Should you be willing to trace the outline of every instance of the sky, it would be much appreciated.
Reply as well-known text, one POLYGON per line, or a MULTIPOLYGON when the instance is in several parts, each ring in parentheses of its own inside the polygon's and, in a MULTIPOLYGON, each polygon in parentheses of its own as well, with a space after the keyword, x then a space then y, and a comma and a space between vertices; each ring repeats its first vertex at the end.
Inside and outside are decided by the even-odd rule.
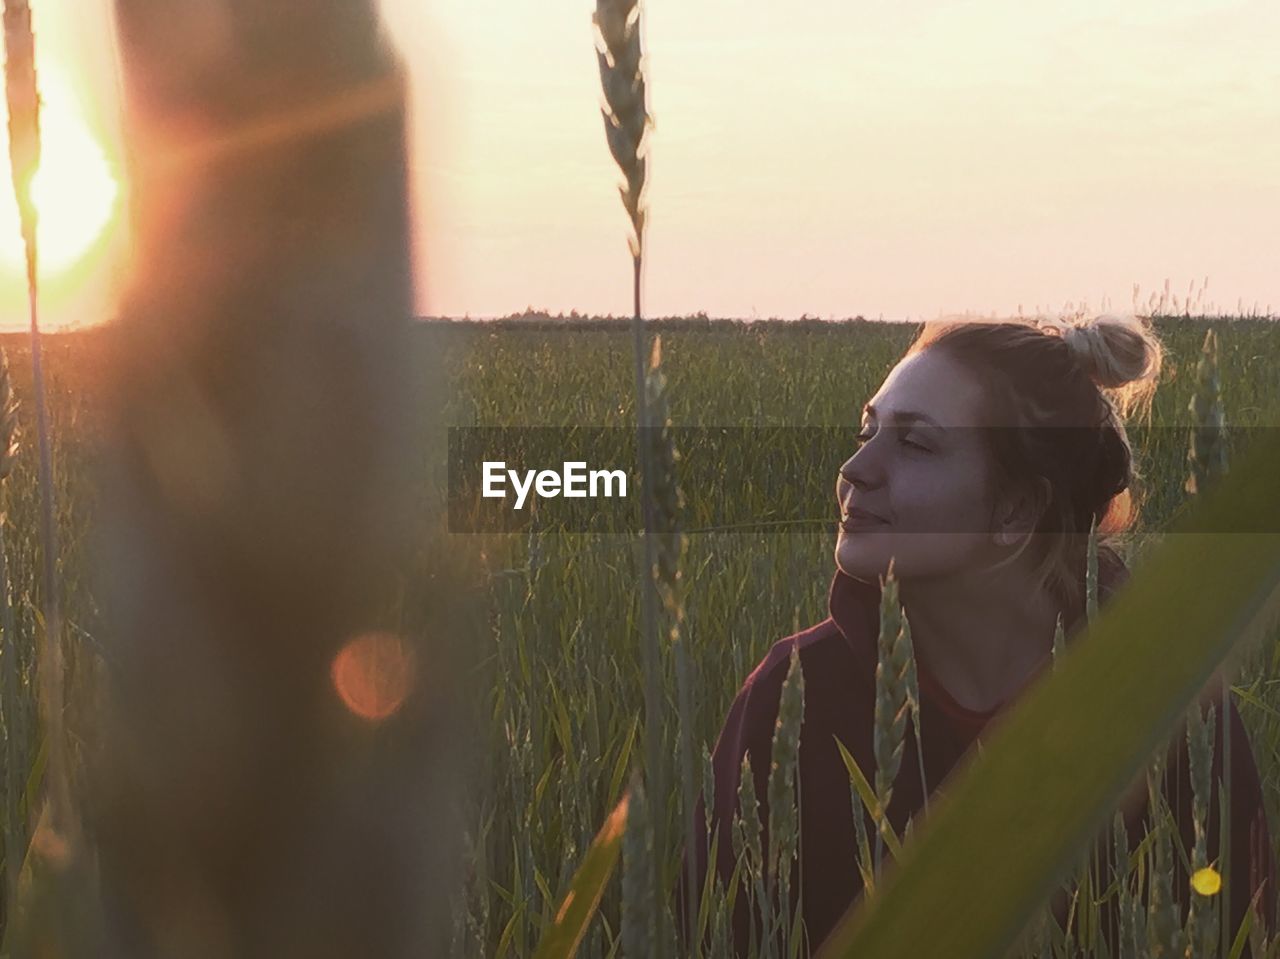
MULTIPOLYGON (((814 0, 798 6, 755 0, 653 0, 641 7, 651 114, 644 306, 647 315, 707 314, 749 318, 822 316, 920 320, 948 312, 1003 313, 1074 308, 1129 310, 1166 286, 1182 301, 1191 287, 1204 306, 1280 311, 1280 61, 1274 57, 1280 6, 1269 2, 1138 0, 1122 5, 1083 0, 1067 5, 987 0, 901 4, 814 0)), ((616 190, 622 179, 605 145, 590 0, 381 0, 383 17, 411 80, 410 155, 418 313, 485 316, 535 309, 621 315, 631 312, 628 223, 616 190)), ((109 161, 119 154, 110 128, 118 112, 107 0, 33 0, 42 48, 72 76, 109 161)), ((93 302, 110 283, 99 276, 93 302)))
MULTIPOLYGON (((42 330, 94 325, 111 318, 124 281, 129 232, 123 211, 127 203, 121 149, 119 98, 109 5, 105 0, 31 0, 36 38, 36 70, 41 92, 42 168, 36 179, 47 178, 50 202, 41 213, 41 278, 39 311, 42 330), (46 228, 53 227, 52 242, 46 242, 46 228)), ((0 128, 0 331, 28 329, 29 316, 24 257, 9 174, 7 123, 0 128)), ((42 188, 36 185, 38 204, 42 188)))

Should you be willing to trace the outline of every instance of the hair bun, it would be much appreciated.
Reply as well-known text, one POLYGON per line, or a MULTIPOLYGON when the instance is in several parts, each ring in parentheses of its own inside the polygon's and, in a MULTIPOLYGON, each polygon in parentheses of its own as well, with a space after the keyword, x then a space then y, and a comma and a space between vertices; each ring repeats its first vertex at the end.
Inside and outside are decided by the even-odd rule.
POLYGON ((1102 314, 1091 318, 1069 320, 1053 318, 1038 321, 1038 325, 1047 332, 1061 337, 1084 373, 1101 389, 1117 391, 1120 408, 1126 413, 1138 402, 1149 401, 1162 366, 1163 348, 1154 331, 1135 315, 1102 314))

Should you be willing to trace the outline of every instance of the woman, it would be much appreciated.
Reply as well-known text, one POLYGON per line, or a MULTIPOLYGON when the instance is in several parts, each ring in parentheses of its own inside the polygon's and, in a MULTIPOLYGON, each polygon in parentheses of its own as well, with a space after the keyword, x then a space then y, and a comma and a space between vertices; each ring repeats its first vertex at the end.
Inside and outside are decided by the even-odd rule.
MULTIPOLYGON (((1069 643, 1085 626, 1085 549, 1090 522, 1098 523, 1100 604, 1104 606, 1129 575, 1112 541, 1132 524, 1135 512, 1128 490, 1137 477, 1122 420, 1136 407, 1149 404, 1161 366, 1162 348, 1152 329, 1133 317, 1102 316, 1090 322, 940 322, 927 324, 864 409, 857 451, 841 468, 836 491, 842 514, 826 620, 776 643, 739 690, 714 748, 713 828, 719 836, 717 871, 726 887, 734 867, 732 834, 743 756, 750 760, 767 849, 767 781, 780 693, 792 649, 798 647, 806 686, 798 772, 803 873, 793 866, 792 903, 801 882, 808 949, 814 951, 861 892, 848 774, 833 739, 838 737, 870 779, 875 769, 872 741, 881 583, 891 556, 917 659, 927 792, 936 791, 993 720, 1049 665, 1059 610, 1069 643)), ((1230 710, 1231 760, 1231 936, 1255 891, 1261 890, 1258 911, 1270 932, 1276 924, 1275 864, 1258 774, 1244 728, 1233 704, 1230 710)), ((898 835, 924 805, 915 740, 910 724, 887 815, 898 835)), ((1163 786, 1188 851, 1194 842, 1186 735, 1172 741, 1163 786)), ((1145 833, 1145 777, 1130 787, 1121 805, 1133 849, 1145 833)), ((740 888, 733 919, 736 953, 746 956, 750 924, 761 926, 740 888)), ((698 803, 697 887, 700 895, 706 870, 705 796, 698 803)), ((685 943, 689 941, 682 867, 675 908, 685 943)), ((1209 826, 1209 862, 1218 856, 1216 789, 1209 826)), ((1172 884, 1185 916, 1189 892, 1181 864, 1172 884)), ((1218 717, 1213 775, 1220 778, 1224 725, 1218 717)), ((1116 919, 1107 906, 1102 914, 1105 932, 1115 943, 1116 919)), ((1209 687, 1201 707, 1221 694, 1209 687)))

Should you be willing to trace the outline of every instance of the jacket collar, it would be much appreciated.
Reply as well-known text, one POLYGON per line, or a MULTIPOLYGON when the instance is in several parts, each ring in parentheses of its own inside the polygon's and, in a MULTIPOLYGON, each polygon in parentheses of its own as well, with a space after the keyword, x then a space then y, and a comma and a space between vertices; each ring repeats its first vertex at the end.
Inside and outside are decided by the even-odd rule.
POLYGON ((869 645, 874 654, 875 645, 879 630, 879 611, 881 588, 878 582, 868 583, 850 576, 837 567, 829 588, 828 607, 829 614, 847 643, 857 652, 865 651, 869 645))

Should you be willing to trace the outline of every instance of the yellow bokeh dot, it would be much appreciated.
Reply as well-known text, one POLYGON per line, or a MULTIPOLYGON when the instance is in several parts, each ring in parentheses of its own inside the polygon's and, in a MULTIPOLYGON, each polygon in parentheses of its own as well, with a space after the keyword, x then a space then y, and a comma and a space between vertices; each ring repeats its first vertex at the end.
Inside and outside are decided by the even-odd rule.
POLYGON ((1217 895, 1221 888, 1221 875, 1211 867, 1206 867, 1196 871, 1191 878, 1191 886, 1198 893, 1205 896, 1217 895))

